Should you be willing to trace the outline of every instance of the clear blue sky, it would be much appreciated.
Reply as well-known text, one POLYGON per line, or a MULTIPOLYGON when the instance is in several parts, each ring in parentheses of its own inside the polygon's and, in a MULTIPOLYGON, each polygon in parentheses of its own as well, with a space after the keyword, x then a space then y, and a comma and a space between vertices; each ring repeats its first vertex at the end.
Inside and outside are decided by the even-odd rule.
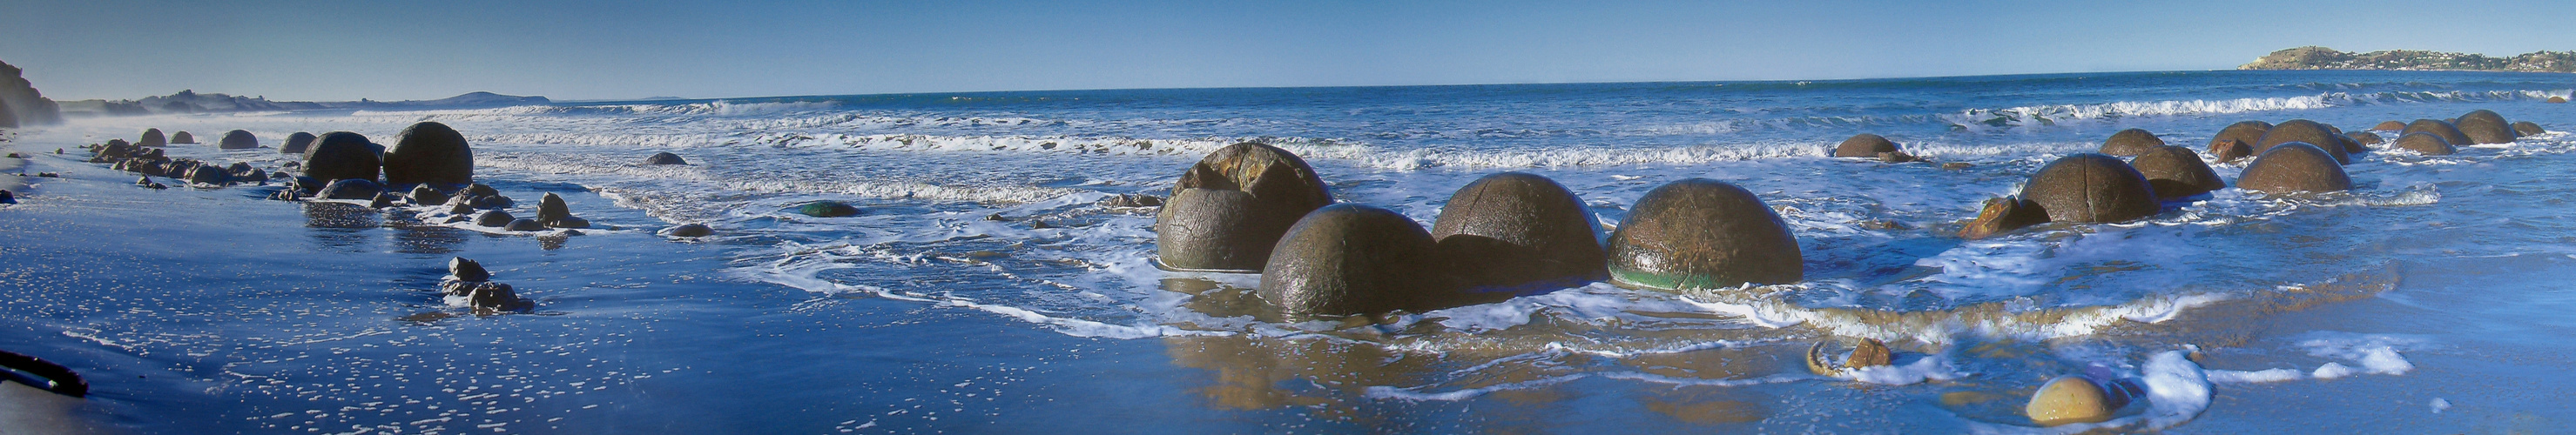
POLYGON ((1009 2, 668 2, 0 0, 0 60, 25 68, 36 86, 57 99, 136 98, 190 89, 293 100, 428 99, 478 90, 566 99, 757 96, 1054 89, 1862 78, 2107 71, 2227 69, 2277 49, 2317 44, 2349 51, 2407 48, 2509 55, 2538 50, 2576 50, 2576 1, 2346 2, 2181 1, 2167 2, 2018 1, 1476 2, 1217 1, 1009 2))

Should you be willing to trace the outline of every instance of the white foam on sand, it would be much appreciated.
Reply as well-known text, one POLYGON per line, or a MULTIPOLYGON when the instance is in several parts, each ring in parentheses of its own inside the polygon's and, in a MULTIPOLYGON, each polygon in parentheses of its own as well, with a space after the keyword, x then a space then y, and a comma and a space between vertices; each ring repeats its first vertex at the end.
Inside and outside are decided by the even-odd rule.
POLYGON ((2310 355, 2341 360, 2322 363, 2316 369, 2304 371, 2286 368, 2277 368, 2255 371, 2211 370, 2209 378, 2212 382, 2227 383, 2262 383, 2312 379, 2327 380, 2360 375, 2402 375, 2410 372, 2416 367, 2399 352, 2401 348, 2422 344, 2421 340, 2409 337, 2386 335, 2335 333, 2315 333, 2321 337, 2298 342, 2310 355))

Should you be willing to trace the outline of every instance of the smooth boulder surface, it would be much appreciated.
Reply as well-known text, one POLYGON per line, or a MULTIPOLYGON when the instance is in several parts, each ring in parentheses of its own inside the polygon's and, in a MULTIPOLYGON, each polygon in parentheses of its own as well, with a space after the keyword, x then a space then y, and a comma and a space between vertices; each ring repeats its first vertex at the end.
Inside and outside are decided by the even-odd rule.
POLYGON ((2131 161, 2131 166, 2147 179, 2149 185, 2160 201, 2168 201, 2193 196, 2225 188, 2227 184, 2191 149, 2175 146, 2164 146, 2141 155, 2131 161))
POLYGON ((1437 261, 1433 239, 1419 224, 1397 212, 1353 203, 1323 207, 1301 218, 1280 240, 1262 268, 1259 297, 1290 315, 1348 315, 1381 313, 1394 310, 1446 307, 1441 297, 1451 291, 1443 286, 1434 271, 1437 261))
POLYGON ((486 227, 503 227, 514 221, 518 220, 504 210, 486 210, 474 216, 473 223, 476 225, 486 227))
POLYGON ((2346 190, 2353 186, 2344 169, 2324 150, 2308 143, 2293 142, 2279 146, 2258 156, 2241 174, 2237 184, 2239 188, 2270 193, 2307 192, 2322 192, 2346 190))
POLYGON ((2261 138, 2274 126, 2269 122, 2248 120, 2235 123, 2224 128, 2211 139, 2210 144, 2212 149, 2227 141, 2236 141, 2249 148, 2260 142, 2261 138))
POLYGON ((2474 144, 2468 136, 2450 122, 2441 120, 2427 119, 2418 119, 2411 123, 2401 132, 2401 136, 2409 134, 2422 133, 2429 133, 2443 139, 2445 143, 2457 146, 2461 146, 2474 144))
POLYGON ((714 234, 712 228, 706 225, 697 223, 691 223, 671 227, 665 231, 666 234, 676 237, 702 237, 714 234))
POLYGON ((2567 97, 2561 96, 2551 96, 2545 101, 2548 103, 2564 103, 2568 102, 2567 97))
POLYGON ((2378 131, 2398 131, 2403 130, 2406 126, 2406 124, 2398 121, 2385 121, 2374 126, 2371 130, 2378 131))
POLYGON ((686 161, 679 156, 675 154, 667 152, 659 152, 647 157, 644 164, 649 165, 689 165, 686 161))
POLYGON ((2051 163, 2032 176, 2019 195, 2039 205, 2053 222, 2086 223, 2127 221, 2152 215, 2161 210, 2156 194, 2144 175, 2127 163, 2110 156, 2086 153, 2067 156, 2051 163))
POLYGON ((1749 284, 1787 284, 1803 280, 1803 258, 1796 238, 1777 214, 1752 193, 1735 185, 1710 179, 1693 178, 1662 185, 1640 198, 1610 237, 1606 253, 1610 256, 1608 269, 1614 284, 1665 290, 1708 289, 1734 287, 1749 284))
POLYGON ((139 146, 164 146, 169 143, 163 132, 154 127, 146 130, 135 144, 139 146))
POLYGON ((1979 239, 1989 237, 2016 229, 2047 222, 2048 217, 2038 204, 2016 196, 2004 196, 1987 200, 1982 207, 1979 214, 1957 234, 1960 238, 1971 239, 1979 239))
POLYGON ((2414 151, 2420 154, 2429 156, 2448 155, 2456 153, 2456 148, 2447 141, 2435 134, 2423 132, 2402 135, 2395 143, 2395 147, 2414 151))
POLYGON ((1173 195, 1157 213, 1157 267, 1175 270, 1253 271, 1263 268, 1279 239, 1306 214, 1332 203, 1332 196, 1310 165, 1288 151, 1264 144, 1247 142, 1227 146, 1209 154, 1184 173, 1174 187, 1173 195))
MULTIPOLYGON (((2354 144, 2361 145, 2376 145, 2384 143, 2384 139, 2376 134, 2367 132, 2351 132, 2344 135, 2354 144)), ((2355 149, 2354 153, 2361 152, 2355 149)))
POLYGON ((302 171, 305 175, 325 181, 344 179, 376 180, 381 166, 376 150, 364 136, 349 132, 334 132, 319 136, 303 156, 302 171))
POLYGON ((2482 109, 2463 114, 2454 125, 2475 144, 2499 144, 2513 142, 2517 137, 2512 130, 2511 123, 2494 111, 2482 109))
POLYGON ((329 182, 319 193, 321 197, 329 199, 354 200, 371 200, 377 197, 380 193, 384 193, 384 187, 372 181, 360 179, 340 179, 329 182))
POLYGON ((2330 127, 2311 121, 2301 119, 2284 122, 2276 125, 2265 133, 2262 139, 2253 144, 2253 152, 2258 155, 2267 153, 2270 148, 2286 143, 2299 142, 2319 146, 2340 164, 2348 164, 2350 160, 2347 148, 2342 145, 2343 138, 2330 127))
POLYGON ((2535 123, 2528 121, 2520 121, 2512 124, 2513 129, 2518 136, 2526 137, 2546 133, 2545 129, 2535 123))
POLYGON ((851 216, 860 214, 860 210, 853 206, 835 201, 823 200, 800 204, 792 209, 794 213, 815 217, 827 218, 851 216))
POLYGON ((253 149, 259 147, 258 141, 255 135, 244 130, 232 130, 224 135, 219 141, 218 149, 253 149))
POLYGON ((2125 396, 2110 394, 2102 387, 2084 377, 2069 375, 2056 378, 2039 388, 2025 407, 2025 414, 2034 422, 2044 426, 2052 426, 2073 423, 2087 423, 2104 421, 2112 417, 2114 412, 2127 404, 2125 396))
POLYGON ((1568 287, 1605 278, 1606 257, 1592 223, 1593 215, 1574 193, 1547 177, 1519 172, 1508 172, 1484 176, 1454 193, 1437 217, 1430 232, 1449 271, 1462 279, 1467 290, 1474 293, 1497 293, 1506 295, 1568 287))
POLYGON ((2132 128, 2120 131, 2107 138, 2099 149, 2100 153, 2115 156, 2138 156, 2167 145, 2162 139, 2145 130, 2132 128))
POLYGON ((318 136, 307 132, 298 132, 289 136, 286 141, 279 149, 280 153, 291 154, 301 154, 306 153, 312 143, 318 139, 318 136))
POLYGON ((169 141, 174 144, 194 144, 198 143, 195 139, 193 135, 185 131, 180 131, 173 134, 169 137, 169 141))
POLYGON ((473 160, 472 151, 462 134, 444 124, 436 122, 421 122, 408 127, 400 133, 395 144, 383 151, 383 174, 388 184, 442 183, 463 184, 472 182, 473 160))
POLYGON ((1899 151, 1897 145, 1880 135, 1867 133, 1862 133, 1851 137, 1840 143, 1833 151, 1833 157, 1853 157, 1878 158, 1880 153, 1895 152, 1899 151))

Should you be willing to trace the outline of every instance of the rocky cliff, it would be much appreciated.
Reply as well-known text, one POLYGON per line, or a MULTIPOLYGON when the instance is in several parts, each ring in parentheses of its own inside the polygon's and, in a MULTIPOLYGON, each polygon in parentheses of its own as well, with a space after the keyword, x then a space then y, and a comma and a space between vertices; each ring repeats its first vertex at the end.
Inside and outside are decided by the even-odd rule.
POLYGON ((2452 70, 2536 72, 2576 72, 2576 51, 2541 51, 2504 58, 2496 58, 2483 55, 2417 50, 2386 50, 2361 53, 2347 53, 2324 47, 2308 46, 2277 51, 2237 68, 2241 70, 2452 70))
POLYGON ((22 69, 0 61, 0 127, 14 127, 58 124, 62 121, 57 103, 43 97, 28 80, 21 77, 22 69))

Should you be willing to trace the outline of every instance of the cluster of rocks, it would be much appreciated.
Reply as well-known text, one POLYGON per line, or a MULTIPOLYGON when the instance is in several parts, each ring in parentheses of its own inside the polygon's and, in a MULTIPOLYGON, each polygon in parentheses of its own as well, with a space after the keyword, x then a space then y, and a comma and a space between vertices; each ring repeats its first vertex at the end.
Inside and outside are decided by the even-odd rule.
MULTIPOLYGON (((367 202, 370 207, 385 208, 401 205, 448 208, 433 211, 425 220, 443 223, 465 222, 512 231, 591 228, 588 220, 572 214, 562 197, 548 192, 540 201, 533 218, 517 218, 504 211, 516 202, 487 185, 472 182, 473 152, 461 133, 439 122, 420 122, 401 131, 393 146, 380 145, 355 132, 333 132, 320 135, 299 132, 290 136, 280 152, 300 155, 299 161, 287 164, 298 173, 291 175, 284 169, 273 173, 242 163, 221 166, 184 158, 170 159, 164 150, 170 140, 158 129, 146 129, 139 142, 129 143, 119 139, 91 147, 94 163, 112 163, 114 168, 143 174, 137 185, 158 189, 167 187, 150 179, 155 176, 175 178, 199 185, 218 186, 234 183, 264 183, 273 177, 286 180, 287 187, 271 196, 281 200, 319 199, 367 202)), ((224 149, 259 148, 256 136, 240 129, 227 132, 220 145, 224 149)), ((175 136, 183 143, 189 139, 183 131, 175 136)))
MULTIPOLYGON (((110 164, 113 169, 142 175, 137 185, 149 186, 156 185, 149 177, 167 177, 198 185, 219 186, 250 183, 265 184, 273 175, 268 171, 253 167, 245 162, 236 162, 229 165, 220 165, 187 158, 170 158, 162 148, 145 146, 116 139, 103 144, 92 145, 86 148, 94 156, 88 162, 110 164)), ((145 140, 155 139, 147 134, 145 140)))
POLYGON ((477 262, 461 257, 453 257, 449 264, 450 274, 440 281, 439 287, 444 295, 465 298, 468 306, 480 313, 507 312, 523 312, 533 308, 533 302, 519 297, 510 284, 490 281, 492 275, 477 262))

